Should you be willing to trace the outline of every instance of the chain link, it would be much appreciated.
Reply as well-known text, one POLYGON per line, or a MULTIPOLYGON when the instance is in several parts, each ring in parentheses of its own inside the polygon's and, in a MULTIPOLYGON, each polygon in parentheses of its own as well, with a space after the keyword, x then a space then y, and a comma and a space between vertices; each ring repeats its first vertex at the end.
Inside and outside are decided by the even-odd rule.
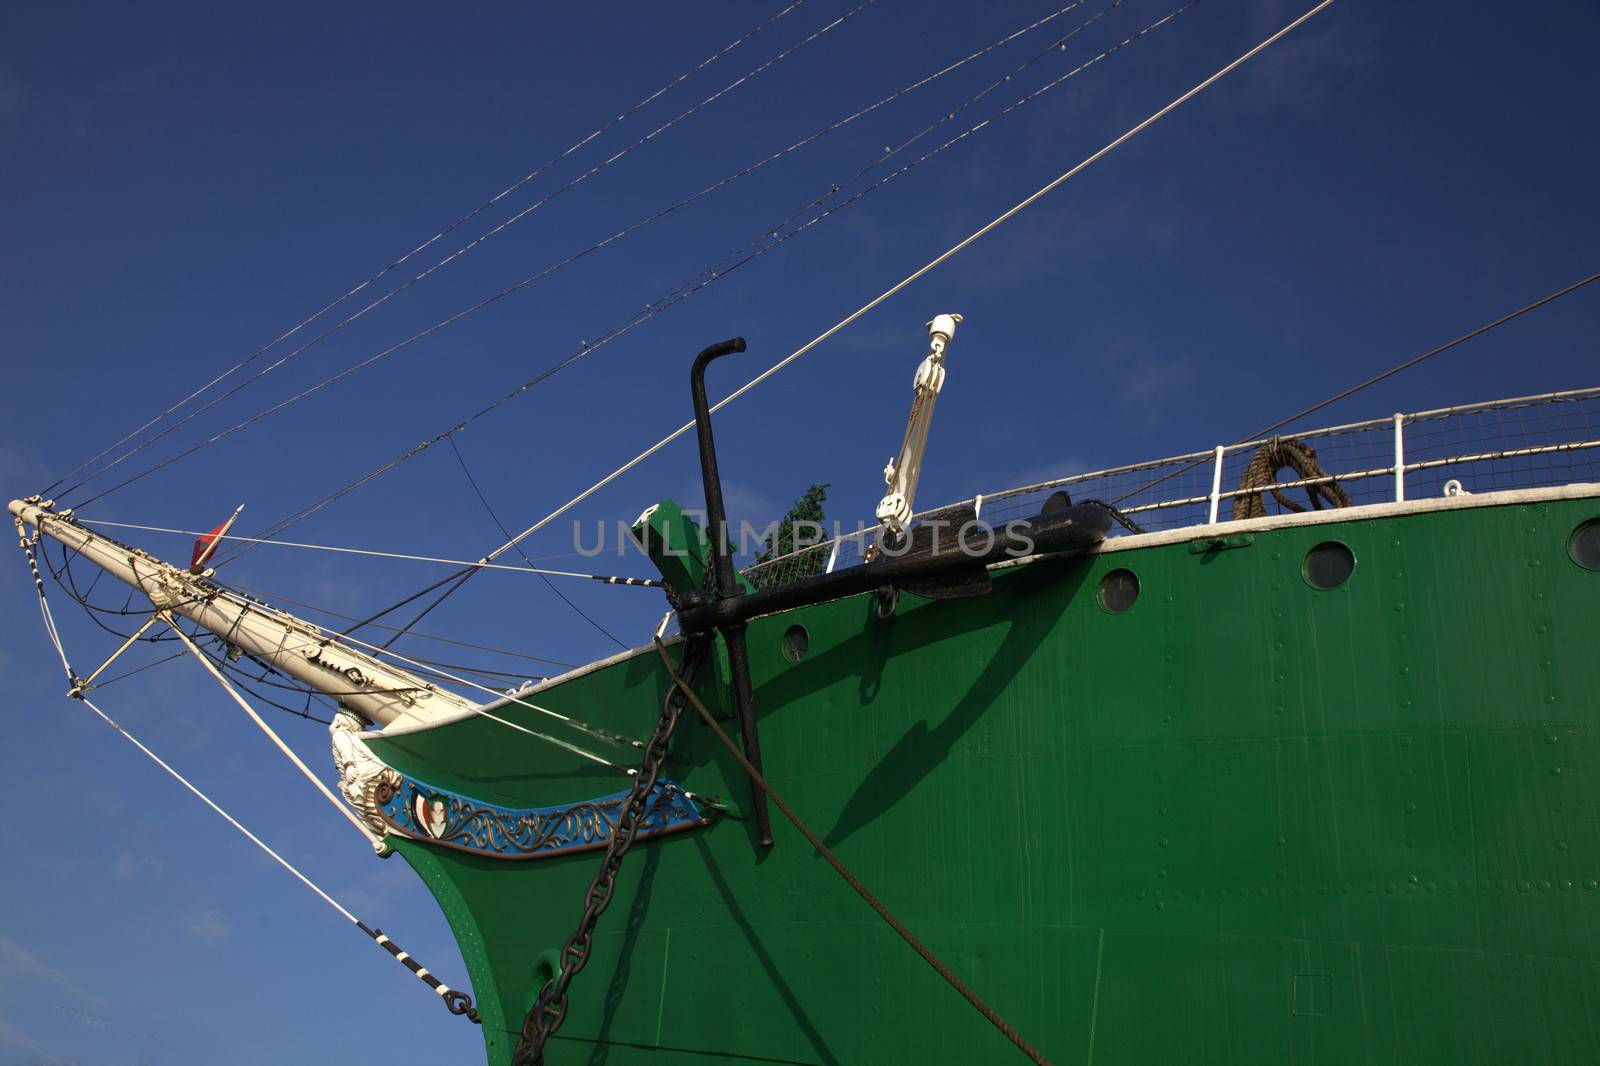
MULTIPOLYGON (((592 948, 592 937, 599 919, 612 901, 616 877, 645 817, 672 734, 687 703, 684 688, 673 684, 666 693, 656 728, 646 748, 642 764, 624 801, 601 865, 585 894, 585 908, 577 928, 561 949, 559 971, 542 987, 536 1001, 523 1020, 521 1034, 512 1057, 512 1066, 542 1066, 545 1045, 565 1021, 570 981, 587 965, 592 948)), ((691 678, 704 651, 702 640, 691 640, 685 644, 683 673, 691 678)))

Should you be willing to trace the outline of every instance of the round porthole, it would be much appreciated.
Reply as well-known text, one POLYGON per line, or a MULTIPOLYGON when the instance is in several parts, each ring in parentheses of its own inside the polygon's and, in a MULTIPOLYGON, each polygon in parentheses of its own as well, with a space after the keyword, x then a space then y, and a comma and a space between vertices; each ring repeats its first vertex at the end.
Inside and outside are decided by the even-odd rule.
POLYGON ((791 626, 786 630, 783 640, 783 654, 791 662, 798 663, 804 658, 809 649, 809 635, 804 626, 797 624, 791 626))
POLYGON ((1335 541, 1326 541, 1315 546, 1306 555, 1302 574, 1310 586, 1319 590, 1332 590, 1344 584, 1352 574, 1356 563, 1353 553, 1345 544, 1335 541))
POLYGON ((1131 570, 1121 568, 1110 571, 1103 576, 1097 589, 1097 601, 1102 609, 1111 614, 1120 614, 1126 612, 1137 600, 1140 590, 1138 578, 1131 570))
POLYGON ((1600 571, 1600 518, 1594 518, 1581 523, 1573 532, 1569 540, 1568 548, 1570 557, 1580 566, 1591 571, 1600 571))

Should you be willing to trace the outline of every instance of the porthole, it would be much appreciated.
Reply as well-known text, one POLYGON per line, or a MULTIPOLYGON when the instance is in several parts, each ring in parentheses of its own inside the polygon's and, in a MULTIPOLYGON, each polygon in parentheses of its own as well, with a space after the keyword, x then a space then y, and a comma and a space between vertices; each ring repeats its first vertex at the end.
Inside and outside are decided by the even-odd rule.
POLYGON ((1139 580, 1131 570, 1121 568, 1111 571, 1103 576, 1097 589, 1097 601, 1102 609, 1111 614, 1120 614, 1126 612, 1137 600, 1140 590, 1139 580))
POLYGON ((1569 540, 1568 548, 1570 557, 1580 566, 1591 571, 1600 571, 1600 518, 1594 518, 1581 523, 1573 532, 1569 540))
POLYGON ((783 651, 785 658, 791 662, 798 663, 804 658, 809 649, 809 635, 804 626, 796 624, 790 626, 785 632, 783 640, 783 651))
POLYGON ((1313 588, 1325 591, 1337 588, 1347 581, 1355 569, 1356 561, 1350 548, 1341 542, 1327 541, 1314 546, 1306 555, 1303 570, 1304 579, 1313 588))

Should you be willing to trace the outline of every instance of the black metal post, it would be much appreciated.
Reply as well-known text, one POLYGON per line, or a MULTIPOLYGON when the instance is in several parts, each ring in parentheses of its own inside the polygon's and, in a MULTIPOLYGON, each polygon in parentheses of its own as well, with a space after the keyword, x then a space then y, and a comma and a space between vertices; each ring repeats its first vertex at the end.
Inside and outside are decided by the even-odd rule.
MULTIPOLYGON (((705 348, 697 357, 690 373, 709 529, 712 545, 712 564, 716 600, 731 599, 738 593, 730 551, 727 524, 704 381, 705 368, 715 359, 747 350, 744 338, 734 338, 705 348)), ((745 756, 758 771, 763 770, 751 688, 745 620, 737 619, 719 627, 727 647, 735 701, 745 756)), ((766 794, 752 778, 752 804, 760 845, 770 847, 773 843, 766 794)))

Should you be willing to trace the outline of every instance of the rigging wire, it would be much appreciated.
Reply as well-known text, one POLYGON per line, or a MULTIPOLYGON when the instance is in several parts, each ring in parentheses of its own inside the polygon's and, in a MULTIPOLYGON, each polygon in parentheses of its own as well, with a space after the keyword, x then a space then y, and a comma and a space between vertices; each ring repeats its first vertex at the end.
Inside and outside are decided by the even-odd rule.
MULTIPOLYGON (((640 747, 640 742, 628 737, 608 732, 515 695, 508 698, 503 693, 442 669, 422 667, 422 671, 440 676, 458 684, 490 694, 496 699, 511 702, 563 722, 571 727, 608 742, 630 747, 640 747)), ((632 775, 635 771, 571 743, 528 728, 479 707, 472 707, 469 711, 578 755, 587 760, 632 775)), ((46 616, 47 630, 57 644, 64 663, 75 685, 77 676, 67 661, 53 617, 44 598, 42 578, 36 578, 42 607, 46 616)), ((217 666, 210 656, 200 650, 199 643, 181 630, 175 621, 168 621, 177 637, 167 639, 178 639, 195 652, 209 671, 217 666)), ((410 667, 418 667, 420 663, 405 656, 351 637, 349 641, 376 654, 385 655, 410 667)), ((311 718, 308 712, 303 714, 274 701, 265 700, 274 706, 297 716, 311 718)), ((34 557, 31 540, 24 536, 22 542, 31 564, 34 557)), ((265 725, 257 720, 279 746, 283 746, 265 725)), ((237 695, 230 693, 237 702, 249 709, 237 695)), ((294 762, 298 757, 286 752, 294 762)), ((303 763, 297 763, 305 774, 303 763)), ((258 717, 252 713, 253 720, 258 717)))
POLYGON ((450 988, 404 952, 379 930, 367 925, 247 828, 201 790, 104 712, 78 686, 77 674, 71 666, 48 602, 32 548, 33 541, 25 534, 20 519, 17 523, 22 549, 32 572, 45 630, 74 689, 74 698, 83 704, 297 879, 399 961, 440 996, 451 1013, 464 1015, 474 1022, 478 1020, 470 995, 450 988))
POLYGON ((299 756, 239 693, 225 675, 184 631, 170 613, 164 610, 160 612, 164 619, 204 668, 280 752, 329 804, 375 847, 381 847, 381 837, 345 803, 338 798, 322 779, 315 774, 299 756))
POLYGON ((672 89, 796 9, 805 0, 793 0, 774 15, 663 85, 488 199, 397 259, 188 395, 164 411, 86 460, 47 487, 40 495, 47 495, 64 482, 180 409, 300 330, 323 316, 475 217, 539 176, 548 169, 584 147, 672 89))
MULTIPOLYGON (((571 669, 576 668, 577 664, 462 640, 413 630, 411 636, 418 638, 541 664, 571 669)), ((213 577, 212 582, 226 590, 263 606, 270 606, 265 599, 269 593, 230 581, 225 583, 213 577)), ((352 623, 360 620, 354 616, 342 613, 329 608, 279 595, 271 597, 280 602, 310 610, 352 623)), ((372 628, 387 630, 394 628, 370 622, 372 628)), ((433 660, 418 660, 432 664, 433 660)), ((506 676, 523 676, 527 675, 507 674, 506 676)), ((451 666, 446 663, 439 663, 435 665, 451 666)))
MULTIPOLYGON (((595 737, 632 748, 643 748, 643 742, 604 730, 530 701, 523 693, 507 694, 436 668, 433 672, 463 686, 483 692, 493 697, 494 702, 504 705, 514 704, 550 717, 595 737)), ((485 705, 468 708, 467 713, 483 717, 535 737, 549 741, 581 755, 586 758, 632 775, 636 773, 635 769, 616 765, 599 756, 500 717, 487 710, 485 705)), ((376 645, 352 636, 342 638, 376 656, 385 656, 408 668, 418 668, 418 662, 389 648, 376 645)))
MULTIPOLYGON (((576 729, 609 742, 636 748, 642 743, 630 737, 610 732, 531 701, 519 690, 509 693, 478 683, 450 672, 439 664, 407 656, 384 647, 341 634, 341 639, 376 656, 385 657, 419 673, 429 674, 489 695, 495 703, 513 703, 562 722, 576 729)), ((213 580, 215 586, 269 611, 273 609, 269 603, 235 590, 221 582, 213 580)), ((565 744, 511 722, 503 722, 520 731, 561 744, 565 744)), ((498 722, 502 719, 475 706, 464 713, 481 714, 498 722)), ((582 753, 587 758, 604 761, 590 753, 582 753)), ((466 645, 492 651, 500 650, 477 645, 466 645)), ((519 657, 532 658, 515 653, 505 652, 519 657)), ((447 643, 460 644, 464 642, 446 640, 447 643)), ((313 605, 305 604, 313 609, 322 610, 313 605)))
MULTIPOLYGON (((1053 81, 1045 89, 1032 93, 923 155, 913 162, 795 228, 775 236, 771 227, 763 231, 763 236, 743 247, 762 244, 724 268, 731 256, 725 256, 716 265, 701 272, 661 298, 652 302, 600 335, 597 340, 584 342, 568 356, 441 432, 270 525, 261 535, 268 537, 289 528, 463 429, 473 422, 527 392, 558 372, 633 330, 645 322, 758 258, 898 177, 986 127, 998 118, 1015 110, 1114 52, 1175 17, 1198 1, 1190 0, 1186 4, 1053 81)), ((856 176, 864 174, 894 155, 926 132, 964 110, 963 106, 876 160, 856 176)), ((813 206, 824 201, 843 186, 835 185, 820 198, 807 204, 813 206)), ((250 551, 253 545, 247 545, 225 557, 226 561, 250 551)), ((1035 60, 1061 45, 1059 40, 1035 60)), ((256 416, 257 420, 274 412, 275 408, 256 416)), ((991 91, 992 86, 984 88, 979 97, 991 91)), ((791 214, 785 224, 797 216, 791 214)), ((1122 2, 1114 0, 1113 8, 1122 2)))
MULTIPOLYGON (((1161 112, 1159 112, 1151 118, 1146 120, 1146 122, 1135 128, 1117 141, 1113 142, 1094 156, 1080 164, 1078 167, 1064 175, 1055 182, 1048 186, 1032 197, 1015 207, 1009 212, 987 226, 970 237, 965 241, 958 245, 954 248, 947 252, 942 256, 926 266, 916 273, 902 282, 893 289, 859 311, 846 320, 842 322, 826 333, 813 341, 809 344, 795 353, 793 353, 783 361, 773 367, 753 381, 749 383, 733 394, 726 398, 713 408, 713 410, 719 409, 723 406, 735 399, 744 392, 754 387, 754 385, 758 384, 768 376, 780 369, 788 363, 798 358, 813 347, 820 343, 828 337, 861 316, 881 302, 898 291, 906 285, 910 284, 913 281, 920 276, 954 254, 976 239, 1013 215, 1044 194, 1057 185, 1064 181, 1074 173, 1079 170, 1088 165, 1101 155, 1102 155, 1109 151, 1116 146, 1136 133, 1146 125, 1147 125, 1154 121, 1167 111, 1176 106, 1188 97, 1187 96, 1181 98, 1173 104, 1167 106, 1169 107, 1161 112)), ((766 250, 770 250, 770 247, 776 246, 776 243, 780 243, 784 240, 786 240, 793 236, 797 233, 802 231, 817 223, 822 219, 846 206, 868 192, 872 191, 873 188, 881 187, 882 184, 904 173, 921 162, 942 151, 951 145, 957 143, 974 132, 976 132, 994 120, 994 119, 1012 111, 1033 99, 1034 99, 1043 92, 1059 84, 1067 78, 1072 76, 1108 55, 1112 52, 1122 47, 1128 43, 1149 32, 1158 26, 1169 20, 1186 9, 1193 4, 1197 0, 1190 0, 1190 3, 1186 4, 1175 11, 1171 14, 1161 19, 1135 34, 1131 37, 1125 39, 1121 42, 1104 52, 1087 63, 1083 64, 1064 75, 1056 79, 1043 88, 1039 89, 1018 101, 1008 106, 996 115, 992 116, 961 134, 956 137, 951 139, 929 153, 925 153, 924 156, 916 160, 885 178, 880 180, 879 182, 868 188, 859 192, 854 196, 840 203, 835 205, 831 208, 815 217, 793 231, 783 235, 778 241, 768 247, 768 248, 756 253, 757 255, 762 254, 766 250)), ((490 556, 486 557, 480 564, 470 564, 471 568, 461 575, 459 579, 454 577, 448 578, 443 582, 437 583, 434 587, 438 587, 439 584, 445 584, 453 580, 457 582, 454 587, 459 587, 462 582, 463 584, 467 576, 468 577, 478 569, 484 568, 487 566, 492 565, 492 559, 497 555, 502 553, 512 547, 516 547, 520 554, 521 549, 518 546, 519 542, 538 528, 539 528, 544 524, 553 519, 556 515, 553 514, 516 537, 511 537, 506 545, 503 546, 490 556)), ((584 494, 567 505, 555 514, 558 514, 574 505, 583 498, 595 491, 601 486, 618 476, 620 476, 620 473, 631 467, 633 465, 635 465, 644 458, 651 454, 656 450, 663 446, 673 438, 669 437, 667 441, 662 442, 643 455, 639 457, 627 466, 612 475, 603 481, 598 485, 593 487, 584 494)), ((520 394, 520 391, 525 391, 525 388, 516 393, 510 394, 499 401, 480 411, 478 415, 472 417, 476 417, 487 412, 502 403, 511 396, 520 394)), ((460 678, 453 678, 460 683, 465 683, 477 688, 483 689, 484 691, 493 692, 493 690, 487 689, 485 686, 477 685, 460 678)), ((463 427, 457 426, 450 431, 443 435, 442 434, 440 439, 448 437, 456 431, 463 427)), ((233 539, 249 540, 257 542, 264 541, 266 538, 229 538, 233 539)), ((444 598, 440 596, 440 600, 436 600, 428 609, 423 612, 423 614, 427 614, 427 610, 431 610, 433 606, 435 606, 444 598)), ((688 428, 692 427, 692 421, 689 425, 678 431, 678 433, 673 435, 674 437, 681 434, 683 432, 688 428)), ((1190 96, 1197 92, 1207 84, 1210 83, 1202 83, 1202 85, 1196 89, 1191 91, 1190 96)), ((1225 70, 1217 75, 1214 75, 1212 80, 1214 80, 1222 74, 1228 72, 1226 67, 1225 70)), ((406 630, 403 628, 396 633, 396 637, 406 630)), ((1117 0, 1110 6, 1115 7, 1121 0, 1117 0)), ((519 567, 509 567, 506 569, 524 569, 519 567)), ((955 113, 953 112, 946 118, 953 118, 955 113)), ((685 293, 695 291, 692 289, 685 290, 685 293)), ((984 90, 986 94, 993 86, 984 90)), ((722 276, 719 274, 713 274, 713 277, 722 276)), ((755 257, 756 256, 750 256, 745 261, 755 257)), ((984 94, 983 93, 979 93, 980 97, 984 94)), ((192 536, 192 531, 184 531, 189 532, 192 536)), ((355 641, 358 643, 365 643, 363 642, 355 641)), ((709 281, 705 281, 704 283, 709 283, 709 281)), ((402 601, 402 604, 408 601, 402 601)), ((388 613, 387 609, 386 611, 382 613, 388 613)), ((383 649, 374 649, 378 651, 383 649)), ((374 617, 381 617, 381 614, 380 615, 374 617)), ((1327 0, 1327 2, 1331 2, 1331 0, 1327 0)), ((1104 14, 1103 10, 1100 14, 1104 14)), ((1003 81, 1009 79, 1001 79, 1003 81)), ((424 590, 424 594, 428 590, 424 590)), ((933 125, 938 125, 938 122, 933 125)), ((470 470, 469 473, 469 480, 470 478, 470 470)), ((413 624, 416 622, 413 619, 413 624)), ((1097 15, 1093 17, 1100 17, 1097 15)), ((388 610, 394 609, 393 607, 388 610)), ((592 576, 591 574, 586 576, 592 576)), ((453 587, 452 589, 449 591, 453 591, 453 587)), ((909 141, 905 143, 910 143, 909 141)), ((402 459, 406 457, 402 457, 402 459)), ((392 643, 391 639, 390 643, 392 643)))
MULTIPOLYGON (((711 413, 721 410, 797 360, 1027 208, 1221 79, 1331 4, 1334 0, 1324 0, 1273 36, 1215 72, 983 226, 920 267, 710 407, 711 413)), ((694 428, 692 419, 486 556, 491 561, 694 428)), ((1140 33, 1144 33, 1192 6, 1198 0, 1192 0, 1140 33)))
MULTIPOLYGON (((605 169, 664 132, 822 36, 873 4, 877 0, 862 0, 857 6, 763 63, 745 73, 704 99, 482 234, 388 292, 203 405, 61 492, 64 497, 234 395, 318 343, 349 325, 401 292, 420 282, 577 185, 605 169)), ((434 327, 439 328, 502 298, 521 287, 525 282, 505 290, 434 327)), ((408 340, 349 368, 351 373, 412 342, 408 340)), ((127 484, 123 482, 91 498, 96 499, 127 484)), ((302 392, 289 403, 308 394, 302 392)))
MULTIPOLYGON (((539 568, 531 565, 485 564, 460 559, 300 542, 294 542, 236 535, 222 535, 215 538, 220 541, 232 541, 260 545, 324 551, 334 553, 445 565, 480 567, 523 573, 585 579, 607 582, 611 579, 607 576, 574 571, 539 568)), ((81 525, 134 530, 198 537, 214 535, 200 531, 77 517, 76 521, 81 525)))
MULTIPOLYGON (((469 567, 445 587, 437 598, 425 606, 407 623, 387 638, 381 646, 387 649, 400 639, 413 627, 420 622, 437 607, 452 593, 460 588, 476 570, 469 567)), ((346 636, 358 626, 343 631, 346 636)), ((390 608, 378 613, 381 616, 394 608, 390 608)))
MULTIPOLYGON (((1236 444, 1264 438, 1278 430, 1433 357, 1443 353, 1600 280, 1600 272, 1583 278, 1395 366, 1241 439, 1236 444)), ((1188 471, 1213 461, 1207 457, 1174 470, 1110 501, 1114 505, 1188 471)))
MULTIPOLYGON (((100 622, 95 612, 126 616, 148 617, 149 612, 124 608, 120 610, 102 607, 89 602, 86 595, 80 598, 71 566, 73 556, 65 545, 60 545, 63 557, 62 569, 58 572, 50 563, 46 552, 41 550, 39 554, 57 584, 68 596, 89 612, 88 616, 104 630, 131 643, 135 637, 120 632, 100 622)), ((107 679, 97 681, 92 687, 101 688, 190 653, 186 649, 107 679)), ((329 724, 327 721, 272 700, 246 687, 246 691, 272 706, 293 715, 329 724)), ((204 648, 213 646, 222 639, 212 634, 201 635, 197 632, 189 635, 204 648)), ((178 641, 178 637, 145 636, 136 638, 144 643, 156 644, 178 641)), ((220 668, 227 669, 226 658, 212 658, 220 668)))
MULTIPOLYGON (((711 268, 711 272, 723 269, 725 264, 744 265, 739 257, 748 251, 774 239, 780 244, 800 231, 785 232, 805 213, 822 206, 843 189, 856 182, 930 133, 964 113, 992 92, 1008 83, 1035 63, 1065 48, 1072 39, 1122 4, 1123 0, 1113 1, 1089 16, 1064 35, 1050 42, 1046 47, 904 140, 899 145, 890 147, 848 178, 834 184, 820 196, 807 201, 778 224, 729 254, 711 268)), ((1142 33, 1121 42, 1049 83, 1041 92, 1052 88, 1109 55, 1142 33)), ((956 142, 949 142, 916 160, 916 166, 938 154, 956 142)), ((1066 13, 1081 4, 1080 0, 1048 17, 1066 13)), ((876 183, 862 192, 871 192, 887 180, 876 183)), ((820 221, 833 212, 826 212, 812 222, 820 221)), ((1007 112, 1003 111, 990 117, 989 122, 1007 112)), ((850 198, 846 203, 859 199, 858 195, 850 198)), ((1027 103, 1026 98, 1015 106, 1027 103)))
MULTIPOLYGON (((86 614, 99 628, 121 640, 130 639, 130 634, 121 631, 102 621, 99 616, 103 614, 118 617, 146 617, 150 612, 132 609, 130 605, 120 609, 109 608, 92 603, 84 592, 79 592, 74 572, 71 567, 72 557, 66 545, 59 545, 62 556, 61 569, 57 570, 50 560, 47 545, 38 553, 56 583, 86 614)), ((143 642, 158 643, 175 641, 174 637, 150 636, 141 638, 143 642)), ((132 602, 132 591, 127 604, 132 602)))
POLYGON ((93 685, 87 686, 85 690, 102 689, 110 685, 160 665, 170 662, 187 654, 187 650, 181 650, 172 654, 106 679, 97 680, 93 685))
MULTIPOLYGON (((487 499, 478 482, 467 465, 454 435, 448 439, 454 455, 467 481, 490 518, 503 535, 509 537, 511 534, 487 499)), ((548 588, 569 607, 593 627, 623 650, 627 650, 628 646, 581 609, 555 586, 542 572, 540 576, 548 588)), ((518 554, 530 568, 534 568, 533 560, 518 546, 518 554)))
MULTIPOLYGON (((448 663, 419 658, 416 662, 486 678, 490 682, 504 683, 507 679, 522 682, 529 680, 527 674, 490 670, 467 665, 448 663)), ((277 681, 265 676, 256 676, 253 681, 278 689, 300 693, 305 692, 304 685, 277 681)), ((329 690, 312 690, 319 696, 334 696, 367 692, 372 690, 351 690, 344 692, 329 690)), ((419 667, 416 671, 428 677, 448 680, 450 675, 432 669, 424 670, 419 667)), ((274 668, 255 654, 245 652, 248 658, 270 672, 274 668)), ((390 691, 411 691, 411 689, 389 690, 390 691)))
MULTIPOLYGON (((527 286, 542 280, 585 257, 678 210, 718 190, 776 160, 813 142, 819 138, 917 89, 975 59, 1080 6, 1085 0, 1076 0, 1053 13, 1003 37, 934 73, 915 82, 759 161, 729 175, 700 190, 630 224, 576 252, 554 262, 539 270, 429 326, 397 342, 279 402, 156 464, 80 502, 77 506, 82 507, 131 484, 266 418, 335 383, 390 356, 399 351, 509 296, 527 286)), ((1109 6, 1099 12, 1001 79, 995 82, 894 149, 887 151, 847 181, 833 184, 827 192, 809 201, 797 212, 790 215, 776 226, 766 228, 759 237, 723 257, 716 265, 697 275, 688 284, 709 273, 714 277, 723 264, 735 259, 747 249, 774 238, 800 214, 825 202, 851 181, 855 181, 901 151, 933 129, 957 116, 1026 67, 1065 46, 1066 42, 1102 16, 1120 5, 1124 0, 1114 0, 1109 6)), ((675 296, 679 288, 654 303, 645 305, 646 314, 641 318, 627 320, 605 333, 597 343, 584 342, 575 356, 560 363, 551 372, 561 369, 629 331, 644 320, 680 301, 693 291, 686 292, 681 296, 675 296), (658 310, 650 310, 658 304, 658 310)), ((63 491, 62 496, 81 487, 134 453, 129 452, 63 491)), ((249 381, 187 416, 184 422, 232 395, 249 382, 249 381)), ((310 346, 309 344, 292 352, 250 379, 254 380, 310 346)), ((351 321, 377 304, 372 304, 345 322, 351 321)), ((161 436, 178 428, 181 422, 162 432, 161 436)), ((158 437, 145 442, 140 448, 155 442, 158 437)), ((412 281, 425 277, 425 273, 412 281)), ((1107 52, 1096 58, 1104 58, 1107 52)), ((783 236, 777 243, 787 239, 783 236)), ((309 343, 315 344, 319 337, 309 343)))
MULTIPOLYGON (((310 713, 309 707, 311 701, 308 697, 306 708, 302 710, 298 710, 263 694, 254 688, 253 685, 263 683, 265 679, 256 677, 249 683, 239 677, 237 672, 233 672, 228 674, 232 683, 255 699, 293 716, 324 725, 331 725, 332 721, 310 713)), ((296 694, 303 693, 309 697, 315 694, 310 690, 298 689, 296 694)), ((275 687, 290 688, 290 686, 272 686, 275 687)))

